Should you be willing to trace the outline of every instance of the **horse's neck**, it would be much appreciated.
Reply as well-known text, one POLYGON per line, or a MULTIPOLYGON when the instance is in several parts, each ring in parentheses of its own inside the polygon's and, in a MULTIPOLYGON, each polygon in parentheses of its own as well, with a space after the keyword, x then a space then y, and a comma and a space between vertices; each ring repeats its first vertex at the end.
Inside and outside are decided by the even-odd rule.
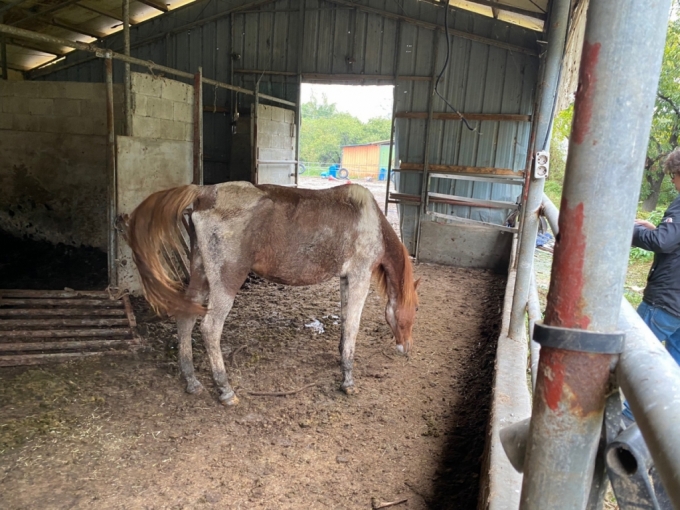
POLYGON ((390 226, 390 230, 384 230, 384 237, 385 251, 383 257, 382 264, 386 271, 386 289, 389 301, 398 301, 400 295, 403 290, 404 268, 404 253, 403 246, 396 234, 390 226))

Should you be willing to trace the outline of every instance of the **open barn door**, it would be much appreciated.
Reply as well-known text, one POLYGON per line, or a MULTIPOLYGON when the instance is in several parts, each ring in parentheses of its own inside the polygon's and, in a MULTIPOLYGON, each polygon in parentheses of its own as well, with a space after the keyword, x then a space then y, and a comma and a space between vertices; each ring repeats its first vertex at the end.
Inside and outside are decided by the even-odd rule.
POLYGON ((296 166, 297 162, 295 158, 297 139, 297 133, 295 121, 295 114, 293 110, 256 103, 251 121, 251 131, 253 152, 252 165, 252 182, 256 184, 273 184, 295 186, 297 182, 296 175, 296 166))

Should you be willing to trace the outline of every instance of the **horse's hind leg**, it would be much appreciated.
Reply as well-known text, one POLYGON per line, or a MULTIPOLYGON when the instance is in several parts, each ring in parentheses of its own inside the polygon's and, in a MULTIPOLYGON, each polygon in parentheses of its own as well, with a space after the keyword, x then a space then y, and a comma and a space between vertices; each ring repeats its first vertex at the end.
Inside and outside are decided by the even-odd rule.
MULTIPOLYGON (((184 315, 178 314, 176 318, 179 341, 179 365, 180 371, 187 384, 186 391, 191 394, 197 394, 204 388, 195 376, 192 352, 192 342, 191 335, 198 316, 194 315, 184 315)), ((186 295, 192 302, 203 304, 207 297, 209 289, 208 283, 200 254, 195 244, 194 238, 192 239, 192 252, 190 274, 191 272, 190 280, 186 295)))
POLYGON ((341 278, 341 308, 342 330, 339 348, 340 352, 343 377, 341 388, 345 393, 350 394, 355 392, 353 376, 353 361, 356 339, 358 333, 362 311, 370 286, 370 272, 365 274, 351 275, 341 278))

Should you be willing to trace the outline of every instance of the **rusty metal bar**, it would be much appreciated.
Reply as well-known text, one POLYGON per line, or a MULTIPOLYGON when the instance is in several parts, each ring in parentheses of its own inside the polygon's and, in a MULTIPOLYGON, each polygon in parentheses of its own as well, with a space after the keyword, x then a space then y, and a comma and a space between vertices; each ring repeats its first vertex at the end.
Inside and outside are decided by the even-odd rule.
MULTIPOLYGON (((584 42, 560 215, 560 237, 556 245, 545 325, 610 334, 617 330, 630 244, 660 71, 671 0, 647 3, 642 10, 636 0, 621 0, 617 2, 589 2, 584 42), (607 234, 607 243, 602 242, 602 232, 607 234)), ((541 350, 526 459, 520 509, 527 510, 554 508, 583 510, 588 502, 611 372, 618 356, 545 347, 541 350)), ((677 481, 677 474, 668 463, 664 482, 677 481)), ((677 435, 671 432, 659 446, 677 435)))
MULTIPOLYGON (((16 366, 35 365, 49 363, 56 361, 72 360, 87 357, 103 355, 103 352, 77 352, 75 353, 34 354, 11 356, 0 356, 0 367, 16 366)), ((125 351, 109 351, 105 354, 122 354, 127 352, 125 351)))
POLYGON ((428 102, 428 111, 424 144, 424 150, 423 171, 421 183, 421 198, 416 228, 415 245, 415 260, 419 261, 420 245, 420 239, 422 227, 422 223, 426 218, 428 203, 428 197, 430 181, 429 173, 430 169, 430 144, 432 131, 435 91, 437 71, 437 61, 439 49, 439 44, 440 36, 436 31, 433 39, 433 57, 428 102))
MULTIPOLYGON (((0 33, 12 35, 24 39, 70 47, 83 51, 93 53, 99 57, 110 55, 110 58, 124 62, 140 66, 144 68, 156 70, 172 75, 192 80, 194 79, 194 74, 182 71, 148 61, 131 57, 89 44, 60 38, 27 30, 22 29, 4 24, 0 24, 0 33)), ((203 83, 217 87, 238 92, 249 95, 254 95, 254 92, 245 88, 237 87, 211 79, 203 78, 203 83)), ((260 98, 279 103, 295 107, 295 103, 269 95, 263 94, 259 94, 260 98)))
MULTIPOLYGON (((484 113, 467 113, 445 112, 436 112, 432 114, 434 120, 460 120, 463 118, 470 121, 496 121, 519 122, 531 122, 532 115, 484 113)), ((399 112, 396 114, 397 118, 420 119, 424 119, 428 118, 428 112, 399 112)))
POLYGON ((65 318, 55 319, 5 319, 0 322, 0 335, 2 335, 1 329, 8 328, 31 327, 66 326, 88 326, 92 327, 99 326, 126 326, 130 324, 129 318, 114 319, 69 319, 65 318))
POLYGON ((533 340, 534 325, 543 318, 541 312, 536 280, 534 271, 532 272, 530 285, 530 289, 527 308, 529 323, 530 353, 530 363, 531 371, 532 389, 536 388, 536 379, 538 372, 538 365, 540 353, 540 345, 533 340))
POLYGON ((16 317, 31 316, 35 317, 42 316, 102 316, 110 317, 125 316, 126 314, 124 309, 118 309, 100 308, 96 309, 88 308, 75 308, 49 309, 33 308, 11 309, 6 309, 0 308, 0 317, 16 317))
POLYGON ((193 183, 199 185, 203 185, 203 109, 202 74, 202 67, 198 67, 198 71, 194 76, 194 90, 193 133, 193 183))
POLYGON ((122 302, 116 300, 104 299, 61 299, 39 298, 31 299, 11 298, 7 299, 3 298, 0 302, 0 305, 5 306, 82 306, 109 307, 123 307, 122 302))
POLYGON ((14 352, 37 351, 66 350, 81 349, 96 349, 120 347, 124 347, 136 344, 136 340, 128 339, 119 339, 115 340, 94 340, 47 342, 5 343, 0 343, 0 352, 14 352))
POLYGON ((399 58, 401 54, 400 48, 401 34, 401 21, 397 21, 395 39, 394 73, 393 100, 392 114, 390 128, 390 142, 388 160, 388 164, 386 180, 386 187, 384 213, 387 217, 390 201, 390 192, 393 160, 394 156, 394 138, 396 125, 397 92, 399 72, 399 58))
MULTIPOLYGON (((557 91, 559 86, 560 72, 565 47, 570 8, 570 0, 555 0, 552 4, 548 32, 548 45, 543 66, 543 76, 535 121, 533 128, 535 144, 529 147, 529 153, 538 150, 549 150, 551 124, 557 91)), ((528 192, 523 203, 523 209, 521 231, 517 261, 517 274, 508 337, 518 340, 525 335, 525 313, 528 300, 539 219, 539 214, 545 179, 531 171, 527 176, 528 192)))
POLYGON ((113 64, 110 55, 103 60, 105 64, 106 84, 107 132, 108 133, 107 144, 107 173, 108 195, 107 219, 108 233, 108 247, 107 254, 109 285, 114 288, 117 287, 118 278, 117 265, 116 261, 118 254, 117 250, 118 246, 115 225, 118 207, 117 206, 117 178, 116 157, 114 111, 113 82, 113 64))
MULTIPOLYGON (((125 127, 125 132, 126 136, 133 136, 132 103, 132 92, 131 75, 130 62, 124 62, 124 105, 125 127)), ((122 0, 123 24, 124 48, 124 55, 130 58, 130 0, 122 0)))
POLYGON ((67 338, 90 337, 115 336, 131 336, 131 332, 129 328, 106 328, 104 329, 82 329, 60 330, 33 330, 11 331, 4 331, 0 332, 0 341, 9 338, 67 338))

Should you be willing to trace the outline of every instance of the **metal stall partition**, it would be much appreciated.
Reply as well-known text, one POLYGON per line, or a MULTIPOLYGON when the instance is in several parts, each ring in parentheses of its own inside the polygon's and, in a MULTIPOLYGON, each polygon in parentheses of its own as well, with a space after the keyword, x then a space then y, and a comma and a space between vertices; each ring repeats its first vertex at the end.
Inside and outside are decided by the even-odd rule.
POLYGON ((430 30, 402 23, 399 37, 394 121, 397 166, 390 171, 397 174, 397 192, 388 194, 388 202, 399 204, 402 239, 412 255, 423 261, 469 267, 490 268, 503 272, 507 270, 515 225, 511 220, 520 198, 526 163, 538 61, 534 32, 494 21, 475 19, 474 25, 464 14, 450 15, 448 41, 443 29, 430 30), (470 30, 471 26, 480 35, 474 39, 459 37, 458 30, 470 30), (435 84, 449 105, 436 93, 435 84), (398 76, 410 76, 410 80, 401 80, 398 76))

